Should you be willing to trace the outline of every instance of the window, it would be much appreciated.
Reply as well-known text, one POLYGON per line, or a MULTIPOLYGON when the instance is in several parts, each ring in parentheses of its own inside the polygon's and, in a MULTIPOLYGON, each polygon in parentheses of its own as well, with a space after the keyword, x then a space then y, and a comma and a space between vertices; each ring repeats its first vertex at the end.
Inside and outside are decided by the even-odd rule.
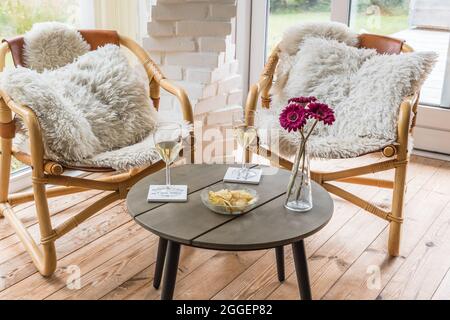
MULTIPOLYGON (((57 21, 69 23, 73 25, 78 25, 79 21, 79 0, 2 0, 0 3, 0 39, 7 38, 22 34, 31 29, 32 25, 37 22, 50 21, 57 21)), ((12 168, 12 172, 15 173, 26 167, 23 164, 13 159, 12 168)), ((7 67, 11 67, 13 64, 11 57, 8 55, 7 67)))
POLYGON ((8 37, 22 34, 31 28, 32 25, 37 22, 50 21, 57 21, 66 22, 75 25, 79 24, 79 0, 2 0, 0 3, 0 37, 8 37))
POLYGON ((351 28, 360 33, 365 32, 385 35, 389 35, 409 28, 409 24, 408 18, 409 12, 409 0, 381 0, 377 1, 365 0, 354 0, 351 5, 351 17, 350 24, 351 28))
POLYGON ((331 18, 331 0, 271 0, 270 2, 267 26, 267 51, 269 54, 281 39, 284 32, 287 28, 300 22, 319 21, 329 21, 331 18))
POLYGON ((436 51, 439 55, 438 63, 424 85, 421 92, 421 104, 449 108, 450 104, 449 94, 445 92, 446 72, 448 61, 447 57, 450 37, 450 1, 445 0, 352 0, 350 27, 360 33, 372 33, 392 36, 404 40, 417 51, 436 51))

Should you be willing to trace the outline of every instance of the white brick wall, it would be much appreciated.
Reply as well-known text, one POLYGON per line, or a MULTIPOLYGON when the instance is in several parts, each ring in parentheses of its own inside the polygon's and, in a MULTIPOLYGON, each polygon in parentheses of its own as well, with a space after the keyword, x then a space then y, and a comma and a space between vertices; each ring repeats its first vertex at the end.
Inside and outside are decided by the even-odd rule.
POLYGON ((222 80, 226 78, 232 74, 230 71, 231 69, 231 64, 225 64, 220 67, 221 68, 217 68, 212 72, 211 81, 212 82, 217 82, 222 80))
POLYGON ((143 40, 144 47, 148 50, 157 50, 165 52, 188 51, 195 51, 196 47, 195 43, 192 38, 182 37, 148 37, 143 40))
POLYGON ((237 60, 233 60, 235 61, 230 62, 230 73, 233 74, 237 74, 239 69, 239 64, 237 60))
POLYGON ((212 83, 204 87, 203 94, 203 98, 211 97, 217 95, 218 83, 212 83))
POLYGON ((215 110, 219 108, 218 107, 226 105, 227 101, 227 95, 225 94, 221 94, 208 98, 199 100, 195 106, 193 111, 197 114, 201 114, 210 112, 215 110))
POLYGON ((186 68, 186 80, 188 81, 195 82, 203 84, 207 84, 211 83, 212 76, 213 72, 211 69, 195 68, 186 68))
POLYGON ((227 104, 230 105, 238 105, 242 103, 243 93, 241 89, 237 89, 232 91, 228 94, 227 104))
POLYGON ((215 19, 219 19, 228 20, 236 16, 236 5, 230 4, 212 4, 210 7, 210 18, 215 19))
POLYGON ((236 89, 240 87, 241 83, 240 82, 241 78, 240 75, 234 75, 230 77, 219 82, 218 85, 218 94, 228 93, 231 91, 236 89))
POLYGON ((193 82, 186 81, 182 80, 184 81, 174 81, 174 83, 180 86, 185 89, 190 99, 197 100, 203 97, 203 92, 204 86, 201 84, 193 82))
POLYGON ((211 69, 219 67, 224 62, 220 60, 220 55, 216 53, 199 53, 197 52, 193 53, 189 52, 177 53, 169 52, 165 54, 166 58, 166 64, 185 66, 186 67, 200 67, 211 68, 211 69))
POLYGON ((226 51, 227 40, 222 37, 199 37, 199 49, 200 51, 209 52, 221 52, 226 51))
POLYGON ((174 4, 165 4, 158 2, 157 5, 152 8, 152 21, 168 21, 199 20, 203 20, 207 18, 209 13, 209 5, 205 3, 188 3, 186 2, 174 4))
POLYGON ((163 73, 166 77, 167 78, 173 80, 182 80, 183 78, 183 70, 181 66, 163 65, 159 67, 163 73))
MULTIPOLYGON (((217 126, 231 121, 231 110, 236 110, 242 103, 241 78, 238 74, 238 64, 235 58, 235 46, 232 35, 236 13, 236 0, 157 0, 152 9, 152 21, 148 23, 148 37, 144 39, 144 46, 149 52, 152 58, 160 67, 165 76, 184 88, 193 104, 195 119, 199 119, 206 124, 217 126)), ((162 91, 160 111, 167 114, 174 113, 180 116, 179 104, 174 98, 162 91)))
POLYGON ((175 35, 175 26, 173 22, 162 22, 152 21, 147 24, 147 30, 149 35, 152 36, 171 36, 175 35))
POLYGON ((237 112, 237 111, 241 110, 241 106, 226 106, 228 107, 221 108, 209 113, 208 117, 205 120, 205 124, 208 125, 216 125, 216 126, 224 124, 228 124, 228 125, 232 123, 232 116, 233 112, 237 112))
POLYGON ((160 52, 154 51, 150 51, 149 49, 149 52, 148 52, 151 58, 154 62, 158 64, 162 64, 162 60, 163 54, 160 52))
POLYGON ((179 36, 228 36, 231 32, 231 22, 211 21, 177 21, 176 24, 176 34, 179 36))

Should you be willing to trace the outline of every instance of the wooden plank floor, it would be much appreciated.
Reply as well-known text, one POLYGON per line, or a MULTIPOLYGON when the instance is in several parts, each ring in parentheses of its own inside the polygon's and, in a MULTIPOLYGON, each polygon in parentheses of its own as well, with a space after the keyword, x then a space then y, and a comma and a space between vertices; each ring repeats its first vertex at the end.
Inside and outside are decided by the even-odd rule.
MULTIPOLYGON (((306 240, 313 299, 450 299, 450 162, 413 156, 408 174, 408 188, 406 200, 406 212, 401 257, 391 259, 386 253, 388 232, 387 223, 342 200, 335 198, 335 213, 331 222, 323 230, 306 240)), ((160 291, 151 287, 153 275, 157 243, 157 238, 134 223, 126 212, 126 207, 123 201, 108 207, 68 234, 57 241, 58 268, 53 277, 43 278, 37 273, 25 251, 5 219, 0 219, 0 299, 159 299, 160 291), (78 272, 81 277, 79 282, 75 281, 78 272)), ((286 251, 286 281, 281 284, 277 282, 274 251, 232 252, 221 252, 187 248, 182 248, 175 293, 175 299, 298 299, 298 292, 290 247, 286 251)), ((91 191, 86 193, 54 199, 50 201, 54 221, 59 223, 102 196, 101 192, 91 191)), ((370 187, 351 186, 350 189, 384 207, 389 207, 389 191, 370 187)), ((38 232, 33 206, 28 204, 15 207, 35 238, 38 232)), ((322 167, 341 167, 343 162, 329 162, 319 161, 316 165, 322 167)), ((357 161, 374 160, 363 158, 357 161)))

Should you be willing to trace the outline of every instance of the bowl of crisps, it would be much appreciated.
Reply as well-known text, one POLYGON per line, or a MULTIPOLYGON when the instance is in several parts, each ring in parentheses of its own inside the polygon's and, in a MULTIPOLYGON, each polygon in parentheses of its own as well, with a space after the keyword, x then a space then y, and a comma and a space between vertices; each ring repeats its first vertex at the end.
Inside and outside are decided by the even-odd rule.
POLYGON ((239 215, 247 212, 254 208, 258 199, 258 195, 255 190, 235 184, 218 184, 202 190, 201 197, 203 204, 214 212, 227 215, 239 215))

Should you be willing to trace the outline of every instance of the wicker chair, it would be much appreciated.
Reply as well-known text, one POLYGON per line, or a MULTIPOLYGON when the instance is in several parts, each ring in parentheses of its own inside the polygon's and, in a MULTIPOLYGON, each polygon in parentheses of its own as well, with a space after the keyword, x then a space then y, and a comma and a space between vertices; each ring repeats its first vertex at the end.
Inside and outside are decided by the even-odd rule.
MULTIPOLYGON (((131 186, 144 177, 163 168, 162 160, 144 168, 134 168, 125 173, 119 173, 95 180, 85 178, 71 177, 63 174, 68 167, 56 162, 44 158, 44 150, 41 130, 37 119, 31 108, 14 102, 0 87, 0 135, 1 141, 0 148, 1 152, 0 165, 0 215, 6 217, 16 232, 32 259, 39 272, 44 276, 51 276, 56 269, 57 261, 55 246, 55 241, 103 208, 117 200, 125 198, 131 186), (86 191, 92 189, 111 192, 57 227, 52 226, 47 198, 61 196, 86 191), (32 192, 9 194, 11 156, 32 168, 32 192), (37 218, 40 232, 40 244, 36 243, 18 217, 14 213, 13 206, 30 201, 35 201, 37 218), (13 146, 13 139, 15 135, 15 117, 20 117, 28 129, 31 149, 31 154, 26 154, 17 150, 13 146), (46 189, 47 184, 56 185, 56 187, 46 189)), ((150 94, 154 107, 158 110, 161 87, 179 99, 185 121, 193 123, 193 115, 190 102, 184 90, 176 86, 166 79, 144 49, 131 39, 120 35, 116 31, 96 30, 80 30, 81 35, 90 45, 92 50, 107 44, 115 44, 128 48, 139 60, 145 68, 150 84, 150 94)), ((0 72, 4 70, 7 53, 11 53, 15 66, 23 66, 23 51, 24 37, 18 37, 0 44, 0 72)), ((87 172, 115 172, 112 168, 69 167, 87 172)), ((192 162, 194 153, 192 147, 190 155, 192 162)), ((191 144, 193 141, 193 132, 191 132, 191 144)))
MULTIPOLYGON (((393 256, 399 256, 401 226, 403 221, 403 211, 407 165, 409 160, 408 149, 408 140, 414 126, 419 96, 419 91, 410 96, 405 97, 400 106, 398 121, 398 137, 396 143, 386 146, 379 151, 387 160, 349 169, 333 172, 312 172, 311 175, 313 180, 322 185, 325 189, 334 194, 389 222, 390 226, 388 249, 389 254, 393 256), (331 183, 333 181, 355 184, 393 189, 392 207, 389 212, 331 183), (394 181, 364 177, 360 177, 363 175, 390 170, 395 170, 395 176, 394 181)), ((261 98, 262 108, 269 108, 271 100, 269 93, 274 80, 274 75, 279 59, 279 50, 277 46, 271 54, 258 82, 250 88, 246 104, 246 115, 256 109, 259 95, 261 98)), ((404 41, 384 36, 369 34, 359 34, 360 47, 376 49, 379 54, 398 54, 414 51, 404 41)), ((268 147, 258 142, 257 153, 262 156, 283 167, 290 169, 293 163, 274 152, 268 147)), ((251 156, 251 151, 247 151, 249 161, 251 156)), ((252 119, 246 120, 251 123, 252 119)))

